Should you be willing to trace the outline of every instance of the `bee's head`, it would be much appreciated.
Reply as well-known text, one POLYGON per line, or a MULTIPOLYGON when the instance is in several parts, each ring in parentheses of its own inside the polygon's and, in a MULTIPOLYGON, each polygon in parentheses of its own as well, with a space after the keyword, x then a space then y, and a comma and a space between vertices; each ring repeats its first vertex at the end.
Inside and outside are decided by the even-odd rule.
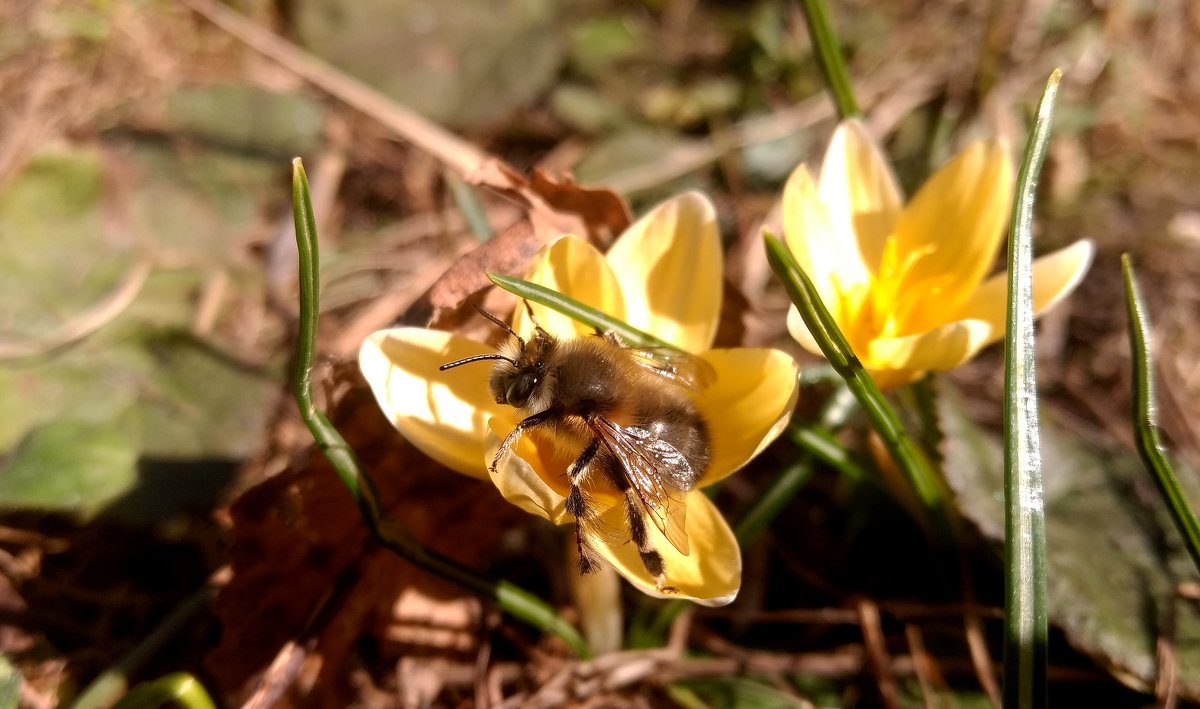
POLYGON ((496 402, 518 408, 525 408, 545 380, 547 363, 557 344, 554 338, 538 326, 532 339, 527 341, 515 335, 502 346, 489 382, 491 392, 496 402))
POLYGON ((489 382, 489 386, 495 402, 518 408, 526 407, 545 379, 547 362, 557 345, 556 339, 536 324, 533 338, 527 341, 519 336, 510 326, 487 311, 476 306, 480 313, 509 333, 510 337, 496 353, 477 355, 454 361, 440 366, 440 371, 477 361, 496 360, 489 382))

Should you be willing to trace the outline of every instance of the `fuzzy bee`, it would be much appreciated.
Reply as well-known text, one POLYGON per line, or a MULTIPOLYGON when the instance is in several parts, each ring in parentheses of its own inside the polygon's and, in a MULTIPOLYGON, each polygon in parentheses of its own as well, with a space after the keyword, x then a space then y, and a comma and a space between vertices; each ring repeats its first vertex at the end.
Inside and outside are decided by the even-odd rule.
POLYGON ((599 513, 583 485, 609 485, 623 495, 629 534, 649 575, 653 576, 660 591, 673 591, 664 582, 664 558, 648 537, 647 518, 680 554, 690 554, 686 525, 686 493, 693 489, 711 462, 710 432, 690 394, 713 373, 706 363, 679 350, 664 348, 639 349, 625 346, 611 333, 564 340, 557 339, 537 325, 528 342, 501 320, 480 308, 482 314, 510 335, 497 352, 464 358, 440 366, 441 371, 475 362, 495 360, 488 386, 496 402, 514 407, 522 418, 502 443, 491 464, 492 472, 522 436, 528 434, 578 456, 566 471, 571 485, 565 508, 575 519, 581 573, 594 571, 600 561, 587 536, 609 532, 598 527, 599 513))

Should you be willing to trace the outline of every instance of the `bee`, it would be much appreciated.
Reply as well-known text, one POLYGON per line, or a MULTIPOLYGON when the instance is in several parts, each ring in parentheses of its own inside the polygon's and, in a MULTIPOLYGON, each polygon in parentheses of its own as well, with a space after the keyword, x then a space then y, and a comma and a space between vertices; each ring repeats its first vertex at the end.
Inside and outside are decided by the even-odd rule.
POLYGON ((535 332, 527 342, 507 324, 482 308, 476 310, 510 335, 497 352, 464 358, 440 366, 441 371, 475 362, 495 360, 488 387, 496 402, 516 408, 522 418, 501 444, 490 466, 492 472, 524 434, 578 456, 566 471, 571 487, 564 507, 576 520, 575 536, 582 574, 598 569, 599 559, 584 531, 605 534, 587 490, 606 483, 623 496, 630 540, 636 545, 642 563, 662 593, 675 591, 664 582, 664 560, 647 535, 647 518, 682 556, 691 553, 686 528, 686 496, 707 469, 712 455, 709 428, 690 395, 714 375, 708 364, 679 350, 667 348, 640 349, 624 346, 613 332, 566 340, 555 338, 537 324, 526 301, 535 332))

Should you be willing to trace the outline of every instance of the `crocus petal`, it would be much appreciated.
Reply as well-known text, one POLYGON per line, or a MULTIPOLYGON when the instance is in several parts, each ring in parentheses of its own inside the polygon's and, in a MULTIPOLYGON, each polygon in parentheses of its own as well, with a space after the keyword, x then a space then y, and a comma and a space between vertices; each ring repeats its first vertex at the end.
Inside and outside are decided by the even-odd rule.
MULTIPOLYGON (((1036 259, 1032 263, 1033 306, 1035 314, 1048 310, 1072 292, 1081 281, 1091 264, 1094 254, 1094 244, 1089 240, 1082 240, 1036 259)), ((960 317, 982 320, 993 325, 993 340, 1002 337, 1006 329, 1007 297, 1007 273, 1003 272, 986 280, 963 307, 960 317)))
MULTIPOLYGON (((664 592, 658 589, 655 580, 646 570, 635 545, 627 541, 599 536, 591 537, 593 548, 623 576, 645 594, 662 598, 682 598, 707 606, 726 605, 735 599, 740 587, 742 566, 739 545, 731 530, 713 503, 702 492, 694 491, 687 496, 686 530, 690 545, 690 553, 686 556, 679 553, 653 524, 647 524, 648 540, 663 557, 665 584, 674 590, 664 592)), ((627 530, 629 526, 623 505, 616 505, 601 516, 600 523, 604 528, 627 530)))
MULTIPOLYGON (((569 296, 618 319, 624 319, 626 308, 620 285, 604 256, 588 242, 576 236, 566 235, 546 246, 534 257, 526 279, 569 296)), ((594 334, 591 328, 547 307, 530 303, 539 324, 551 334, 564 339, 594 334)), ((516 307, 511 325, 521 336, 528 336, 533 330, 524 307, 516 307)))
MULTIPOLYGON (((989 323, 978 320, 963 320, 946 324, 920 334, 894 338, 880 338, 872 341, 864 359, 864 365, 869 369, 886 369, 905 370, 918 374, 928 371, 947 371, 963 363, 989 342, 993 335, 993 327, 989 323)), ((882 388, 889 384, 877 382, 882 388)))
POLYGON ((786 244, 800 267, 813 283, 826 307, 837 322, 843 322, 842 296, 855 282, 865 282, 866 276, 861 260, 849 240, 849 235, 838 232, 833 227, 829 210, 818 195, 816 185, 805 165, 800 165, 791 175, 784 189, 781 208, 786 244))
MULTIPOLYGON (((534 515, 540 516, 556 524, 565 524, 574 520, 565 510, 565 496, 569 491, 565 475, 553 476, 546 473, 547 469, 565 470, 570 461, 547 461, 529 436, 524 436, 507 456, 500 460, 495 473, 491 473, 491 480, 507 501, 534 515), (561 484, 553 486, 547 482, 561 478, 561 484)), ((512 423, 493 420, 493 425, 489 430, 484 444, 487 462, 493 460, 503 438, 512 428, 512 423)))
POLYGON ((921 331, 946 321, 946 312, 957 310, 980 284, 994 261, 1011 207, 1013 187, 1013 174, 1007 146, 1003 141, 975 142, 937 171, 921 188, 899 218, 894 236, 899 272, 884 276, 895 279, 894 288, 900 298, 914 299, 912 303, 896 305, 892 312, 911 313, 899 332, 921 331))
MULTIPOLYGON (((569 480, 565 472, 581 451, 566 451, 549 440, 527 432, 513 447, 508 455, 499 460, 491 479, 506 500, 528 512, 543 517, 556 524, 565 524, 574 520, 565 509, 565 499, 570 490, 569 480)), ((484 445, 486 461, 490 464, 495 458, 501 442, 513 429, 517 422, 512 409, 506 409, 489 421, 488 431, 484 445)), ((603 509, 624 502, 624 497, 610 486, 593 486, 588 489, 589 500, 603 509)))
POLYGON ((399 328, 375 332, 366 339, 360 349, 359 366, 384 414, 405 437, 431 458, 463 474, 486 479, 484 460, 484 439, 488 421, 499 407, 489 397, 488 379, 492 368, 476 362, 439 373, 440 365, 462 358, 494 351, 489 346, 445 332, 416 328, 399 328))
POLYGON ((886 241, 892 232, 902 209, 902 198, 891 168, 877 144, 860 121, 852 119, 842 122, 835 131, 825 154, 819 177, 818 193, 820 199, 828 208, 834 232, 856 240, 856 244, 843 243, 843 276, 847 283, 865 283, 869 274, 877 273, 886 241))
POLYGON ((715 210, 709 199, 699 192, 689 192, 662 203, 627 229, 608 251, 608 261, 620 284, 625 300, 627 323, 654 335, 685 351, 700 352, 710 347, 715 337, 720 312, 723 283, 723 262, 715 210))
POLYGON ((717 482, 740 468, 774 440, 788 423, 798 395, 798 365, 790 355, 775 349, 736 348, 711 350, 700 355, 717 372, 713 383, 703 391, 697 402, 703 417, 709 423, 712 457, 709 468, 698 483, 702 487, 717 482))

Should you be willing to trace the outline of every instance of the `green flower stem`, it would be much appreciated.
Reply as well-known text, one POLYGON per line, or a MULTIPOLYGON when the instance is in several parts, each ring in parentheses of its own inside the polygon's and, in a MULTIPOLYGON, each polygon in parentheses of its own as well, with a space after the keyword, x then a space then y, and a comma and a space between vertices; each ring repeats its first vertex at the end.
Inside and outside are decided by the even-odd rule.
POLYGON ((169 704, 181 706, 187 709, 215 709, 215 704, 200 682, 190 674, 181 672, 170 674, 153 681, 140 685, 131 691, 116 704, 112 709, 153 709, 169 704))
POLYGON ((828 9, 823 0, 803 0, 802 7, 812 45, 819 66, 834 100, 840 118, 844 119, 858 116, 861 112, 859 108, 839 44, 831 23, 828 9))
POLYGON ((1132 360, 1134 395, 1132 413, 1138 451, 1147 470, 1151 472, 1196 567, 1200 571, 1200 522, 1190 506, 1169 459, 1160 436, 1153 376, 1153 361, 1147 341, 1148 319, 1129 254, 1123 254, 1121 259, 1125 286, 1132 360))
POLYGON ((1033 709, 1047 706, 1046 666, 1047 659, 1046 556, 1044 494, 1041 468, 1035 368, 1035 346, 1032 285, 1032 229, 1037 183, 1049 139, 1054 101, 1062 72, 1056 69, 1050 76, 1039 104, 1032 132, 1028 139, 1018 176, 1009 237, 1008 260, 1008 306, 1005 355, 1004 445, 1005 449, 1005 596, 1003 706, 1013 709, 1033 709))
POLYGON ((783 243, 768 233, 763 233, 769 263, 782 282, 828 361, 845 381, 858 400, 872 425, 901 469, 924 508, 929 512, 942 541, 950 545, 957 537, 947 501, 944 485, 924 454, 907 434, 897 415, 866 371, 822 302, 814 286, 783 243))
POLYGON ((515 277, 493 273, 487 273, 488 278, 499 287, 523 299, 548 307, 600 332, 615 332, 626 344, 636 347, 672 347, 669 343, 585 304, 571 297, 541 285, 515 277))
POLYGON ((213 589, 206 585, 194 593, 177 606, 152 632, 135 647, 97 677, 80 693, 71 705, 72 709, 97 709, 111 706, 127 690, 129 676, 137 672, 169 641, 174 638, 211 599, 213 589))
POLYGON ((361 469, 353 452, 327 418, 317 410, 313 402, 311 372, 314 358, 318 308, 319 266, 315 223, 307 179, 299 158, 293 161, 293 206, 300 263, 300 318, 294 378, 294 395, 302 417, 317 443, 353 497, 373 537, 387 548, 420 567, 446 578, 491 601, 507 613, 540 629, 558 636, 582 658, 589 655, 586 644, 576 629, 557 615, 551 607, 531 593, 507 582, 493 582, 426 548, 410 536, 399 523, 382 517, 376 491, 370 479, 361 469))

